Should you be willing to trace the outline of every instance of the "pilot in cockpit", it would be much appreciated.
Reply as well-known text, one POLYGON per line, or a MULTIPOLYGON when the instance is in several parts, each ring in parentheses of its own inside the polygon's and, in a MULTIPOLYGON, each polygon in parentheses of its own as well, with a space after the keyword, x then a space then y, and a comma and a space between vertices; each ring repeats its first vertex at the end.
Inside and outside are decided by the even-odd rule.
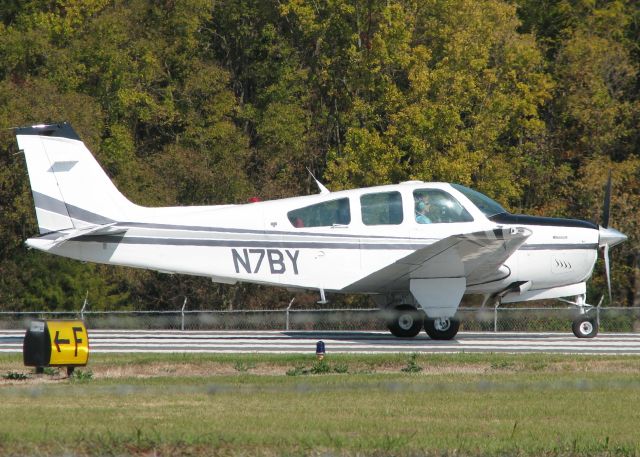
POLYGON ((428 216, 430 209, 430 203, 428 195, 422 194, 415 203, 416 207, 415 211, 416 213, 416 222, 420 224, 428 224, 432 222, 431 218, 428 216))

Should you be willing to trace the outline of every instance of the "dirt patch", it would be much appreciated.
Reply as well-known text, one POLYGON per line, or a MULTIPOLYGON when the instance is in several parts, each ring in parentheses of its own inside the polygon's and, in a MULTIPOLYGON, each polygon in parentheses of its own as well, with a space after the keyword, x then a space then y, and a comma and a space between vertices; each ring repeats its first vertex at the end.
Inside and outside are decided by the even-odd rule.
MULTIPOLYGON (((262 376, 284 376, 297 367, 310 370, 316 360, 311 359, 304 364, 282 363, 258 363, 242 361, 233 362, 162 362, 97 364, 77 369, 86 372, 90 372, 93 379, 149 378, 160 377, 203 377, 232 376, 243 374, 262 376)), ((451 375, 474 375, 500 372, 607 373, 640 374, 640 360, 617 360, 579 359, 548 362, 526 363, 527 362, 498 360, 493 363, 484 362, 459 364, 455 363, 430 363, 418 360, 419 374, 426 376, 451 375)), ((62 383, 68 382, 65 368, 55 369, 50 374, 36 375, 33 369, 13 365, 0 370, 6 376, 0 379, 0 386, 12 386, 62 383), (10 375, 25 375, 27 379, 5 379, 10 375)), ((378 363, 354 362, 344 364, 339 361, 335 362, 329 359, 330 372, 345 372, 353 374, 365 374, 372 373, 385 374, 398 373, 408 366, 406 362, 399 361, 378 363)))
POLYGON ((640 363, 637 359, 631 360, 604 360, 590 359, 586 361, 582 360, 566 361, 554 363, 549 365, 548 370, 552 371, 602 373, 607 373, 611 372, 620 373, 640 373, 640 363))
POLYGON ((149 363, 138 365, 131 365, 97 366, 93 369, 94 377, 99 378, 138 378, 161 377, 195 377, 199 376, 203 377, 236 375, 240 373, 249 373, 259 375, 284 375, 289 367, 274 365, 242 366, 238 366, 228 363, 204 363, 200 364, 196 363, 149 363))

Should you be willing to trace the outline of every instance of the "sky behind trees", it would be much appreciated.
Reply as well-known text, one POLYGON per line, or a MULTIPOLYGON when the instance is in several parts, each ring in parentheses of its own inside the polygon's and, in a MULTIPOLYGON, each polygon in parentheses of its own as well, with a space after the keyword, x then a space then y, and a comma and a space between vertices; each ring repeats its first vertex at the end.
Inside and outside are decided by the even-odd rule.
MULTIPOLYGON (((307 167, 332 190, 397 182, 410 179, 452 181, 471 186, 497 199, 513 212, 599 220, 606 177, 611 169, 614 181, 612 225, 631 236, 628 242, 613 251, 614 295, 619 303, 640 305, 640 72, 640 5, 634 1, 469 0, 359 1, 248 0, 0 1, 0 127, 69 120, 125 195, 140 205, 242 203, 255 194, 265 199, 315 193, 307 167)), ((25 165, 10 130, 0 131, 0 305, 5 309, 76 309, 88 289, 93 309, 158 308, 177 305, 186 294, 192 307, 273 307, 288 302, 290 293, 246 285, 231 287, 211 284, 209 280, 79 263, 26 250, 22 241, 37 232, 25 165)), ((605 289, 601 274, 596 276, 589 290, 595 294, 605 289)))

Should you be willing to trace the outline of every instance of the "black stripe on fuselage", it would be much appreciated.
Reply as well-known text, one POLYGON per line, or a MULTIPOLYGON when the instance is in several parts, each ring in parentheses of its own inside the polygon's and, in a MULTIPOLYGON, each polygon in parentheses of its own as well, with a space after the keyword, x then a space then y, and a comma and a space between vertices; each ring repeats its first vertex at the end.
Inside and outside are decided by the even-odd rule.
POLYGON ((519 215, 507 213, 501 213, 490 217, 489 220, 501 224, 519 225, 542 226, 554 226, 559 227, 582 228, 593 229, 598 230, 599 228, 597 224, 591 222, 575 219, 571 219, 544 217, 524 215, 519 215))

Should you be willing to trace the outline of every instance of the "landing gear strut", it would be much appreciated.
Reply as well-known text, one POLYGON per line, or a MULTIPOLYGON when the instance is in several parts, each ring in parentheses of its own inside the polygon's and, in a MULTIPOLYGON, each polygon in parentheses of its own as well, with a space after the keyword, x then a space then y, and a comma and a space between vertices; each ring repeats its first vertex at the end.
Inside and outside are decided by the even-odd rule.
POLYGON ((424 319, 424 312, 411 305, 405 304, 397 306, 389 311, 390 315, 387 322, 388 329, 394 336, 406 338, 415 337, 420 331, 423 325, 424 319))
POLYGON ((453 318, 438 318, 436 319, 427 319, 425 322, 425 330, 429 337, 434 340, 452 340, 458 332, 460 325, 460 321, 453 318))

